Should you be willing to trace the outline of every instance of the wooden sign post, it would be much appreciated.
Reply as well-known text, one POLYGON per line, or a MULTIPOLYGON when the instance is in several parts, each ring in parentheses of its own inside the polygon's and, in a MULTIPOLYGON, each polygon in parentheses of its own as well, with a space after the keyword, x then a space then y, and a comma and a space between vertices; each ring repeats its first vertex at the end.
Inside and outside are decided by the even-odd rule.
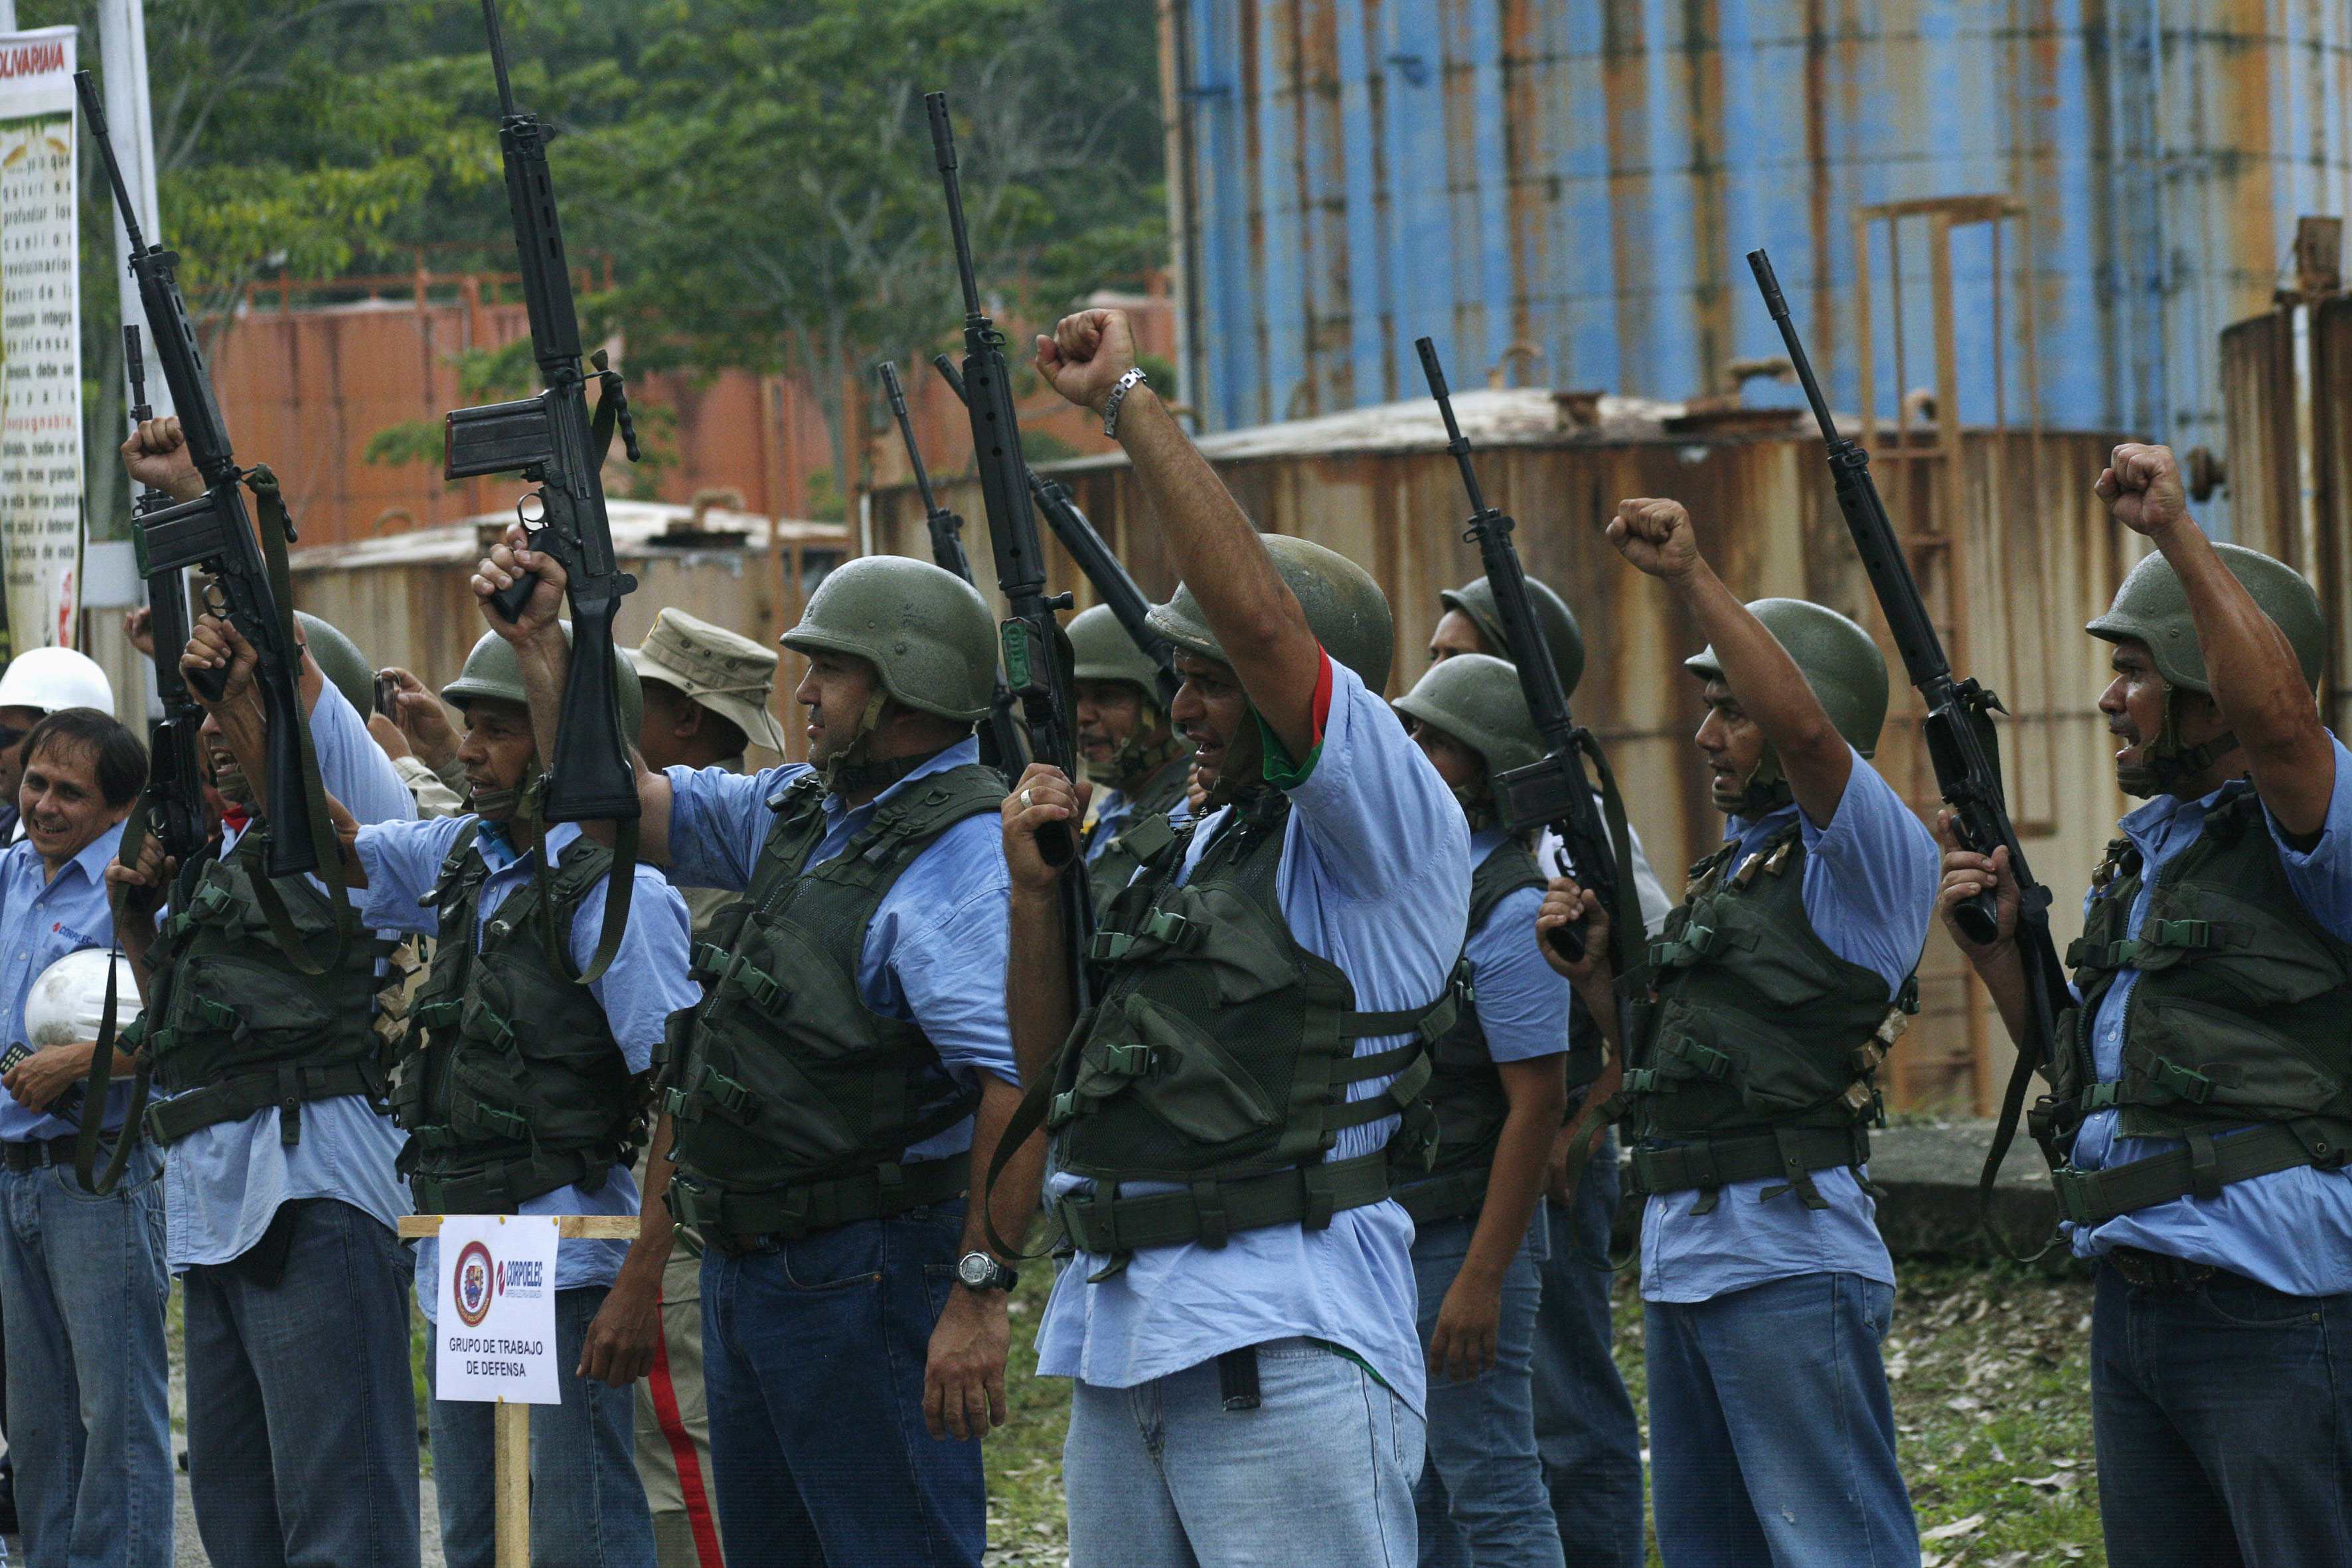
MULTIPOLYGON (((495 1563, 499 1568, 529 1568, 530 1558, 530 1405, 500 1400, 494 1408, 494 1495, 495 1563)), ((640 1222, 636 1215, 556 1215, 559 1239, 632 1240, 637 1235, 640 1222)), ((437 1237, 445 1215, 417 1215, 400 1217, 396 1234, 404 1240, 437 1237)))

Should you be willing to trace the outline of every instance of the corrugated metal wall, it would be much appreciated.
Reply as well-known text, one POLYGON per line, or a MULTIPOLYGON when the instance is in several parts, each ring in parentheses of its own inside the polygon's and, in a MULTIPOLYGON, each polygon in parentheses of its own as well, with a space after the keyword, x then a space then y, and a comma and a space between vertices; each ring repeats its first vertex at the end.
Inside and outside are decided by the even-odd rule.
MULTIPOLYGON (((1434 333, 1463 385, 1518 350, 1514 384, 1593 387, 1669 399, 1716 390, 1730 360, 1780 352, 1740 257, 1768 245, 1840 407, 1855 407, 1853 214, 1865 203, 1988 191, 2022 197, 2033 212, 2031 301, 2041 337, 2042 416, 2059 425, 2220 446, 2215 334, 2267 304, 2299 213, 2344 213, 2352 191, 2352 6, 2292 0, 1176 0, 1170 41, 1193 174, 1185 261, 1197 270, 1192 397, 1210 429, 1280 420, 1412 394, 1412 338, 1434 333)), ((1965 310, 1958 323, 1963 407, 1979 420, 1992 408, 1988 316, 1965 310)), ((1958 237, 1962 297, 1990 288, 1990 248, 1981 230, 1958 237)), ((1876 334, 1882 416, 1894 408, 1893 350, 1885 323, 1876 334)), ((1907 322, 1913 365, 1928 363, 1923 310, 1907 322)), ((2022 409, 2022 356, 2011 345, 2008 407, 2022 409)), ((1881 311, 1889 274, 1874 257, 1881 311)))
MULTIPOLYGON (((1560 591, 1579 615, 1592 654, 1575 712, 1602 738, 1654 863, 1677 894, 1680 869, 1719 840, 1722 818, 1712 809, 1689 739, 1700 718, 1696 685, 1680 665, 1699 643, 1657 586, 1625 564, 1599 535, 1598 523, 1623 495, 1674 495, 1689 505, 1710 558, 1735 589, 1750 596, 1789 593, 1831 604, 1885 633, 1838 510, 1817 442, 1793 435, 1771 437, 1528 442, 1486 447, 1477 460, 1490 500, 1516 515, 1525 564, 1560 591)), ((2109 521, 2089 489, 2114 437, 2083 433, 2043 437, 2037 463, 2004 448, 2021 438, 1973 431, 1964 437, 1960 553, 1979 659, 1970 670, 2001 693, 2013 715, 2003 726, 2010 790, 2037 876, 2057 889, 2062 943, 2077 931, 2076 901, 2123 809, 2095 699, 2107 679, 2105 649, 2079 629, 2106 605, 2138 542, 2109 521)), ((1459 538, 1465 503, 1452 459, 1440 449, 1359 451, 1219 461, 1223 479, 1261 529, 1315 539, 1364 564, 1382 584, 1400 622, 1393 693, 1422 673, 1442 590, 1479 574, 1475 551, 1459 538)), ((1925 1014, 1892 1062, 1890 1100, 1899 1108, 1990 1110, 2013 1055, 1941 930, 1931 933, 1922 967, 1925 1014)), ((1123 464, 1066 472, 1076 497, 1148 593, 1164 598, 1173 585, 1145 503, 1123 464)), ((1879 765, 1924 812, 1934 788, 1917 737, 1917 710, 1896 666, 1898 689, 1879 765)), ((873 548, 929 558, 922 510, 905 487, 874 494, 873 548)), ((988 538, 977 486, 962 480, 943 494, 971 523, 967 548, 986 575, 988 538)), ((1082 575, 1052 544, 1052 586, 1092 602, 1082 575)), ((1927 494, 1908 521, 1923 532, 1944 527, 1927 494)))

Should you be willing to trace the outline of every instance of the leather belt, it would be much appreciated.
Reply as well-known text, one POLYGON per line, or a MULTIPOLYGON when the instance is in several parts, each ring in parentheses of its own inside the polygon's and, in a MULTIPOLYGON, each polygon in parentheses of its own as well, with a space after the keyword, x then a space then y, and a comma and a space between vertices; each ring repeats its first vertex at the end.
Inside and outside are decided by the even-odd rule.
POLYGON ((2115 1247, 2099 1256, 2124 1279, 2135 1287, 2161 1290, 2184 1290, 2221 1276, 2244 1278, 2214 1265, 2193 1262, 2126 1246, 2115 1247))

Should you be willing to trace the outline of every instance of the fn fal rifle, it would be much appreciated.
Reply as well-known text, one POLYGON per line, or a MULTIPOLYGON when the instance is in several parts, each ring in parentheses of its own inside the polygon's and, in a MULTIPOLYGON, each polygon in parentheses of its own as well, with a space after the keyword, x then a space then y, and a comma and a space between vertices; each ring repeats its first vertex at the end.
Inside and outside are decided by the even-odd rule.
MULTIPOLYGON (((1543 747, 1542 760, 1496 775, 1491 783, 1499 816, 1514 833, 1546 825, 1559 835, 1580 885, 1592 889, 1611 917, 1611 962, 1622 995, 1645 990, 1647 941, 1637 894, 1626 869, 1631 864, 1630 835, 1605 758, 1594 736, 1574 723, 1552 655, 1527 594, 1526 580, 1512 537, 1515 521, 1486 502, 1452 405, 1448 386, 1432 338, 1423 337, 1415 346, 1473 510, 1464 535, 1477 544, 1503 624, 1509 653, 1543 747), (1588 757, 1601 777, 1612 809, 1607 821, 1583 771, 1588 757)), ((1571 962, 1582 959, 1586 945, 1580 923, 1554 928, 1552 945, 1571 962)))
MULTIPOLYGON (((2027 990, 2026 1030, 1979 1184, 1979 1215, 1989 1215, 1993 1184, 2015 1132, 2032 1073, 2052 1061, 2058 999, 2067 995, 2067 983, 2050 929, 2051 890, 2034 879, 2005 805, 1991 712, 2003 710, 1996 695, 1973 679, 1956 681, 1920 591, 1894 533, 1861 444, 1840 434, 1796 331, 1768 255, 1760 247, 1747 256, 1764 301, 1780 331, 1824 440, 1839 507, 1907 672, 1926 708, 1924 735, 1942 797, 1952 811, 1958 839, 1969 849, 1987 856, 2002 847, 2021 899, 2015 937, 2027 990)), ((1955 909, 1955 921, 1973 943, 1990 943, 1998 933, 1996 896, 1989 890, 1955 909)), ((2036 1136, 2054 1169, 2060 1162, 2054 1139, 2044 1139, 2037 1127, 2036 1136)))
MULTIPOLYGON (((1029 468, 1024 463, 1030 495, 1060 542, 1091 583, 1099 602, 1108 606, 1133 642, 1158 666, 1158 694, 1162 709, 1171 708, 1181 678, 1174 669, 1172 647, 1148 625, 1149 601, 1063 484, 1029 468)), ((948 354, 937 355, 932 363, 960 400, 969 405, 963 381, 948 354)))
MULTIPOLYGON (((153 572, 147 579, 156 681, 164 716, 151 728, 149 774, 139 803, 130 817, 121 852, 127 864, 138 861, 146 835, 156 837, 166 858, 185 861, 202 849, 207 832, 198 734, 205 715, 188 688, 174 650, 185 647, 191 630, 186 589, 179 569, 153 572)), ((123 328, 127 374, 132 402, 129 418, 134 431, 152 416, 147 399, 140 327, 127 323, 123 328)), ((139 524, 173 503, 168 493, 142 486, 134 505, 139 524)))
MULTIPOLYGON (((606 821, 615 825, 614 853, 597 952, 577 979, 583 985, 601 976, 618 949, 634 889, 640 805, 628 737, 621 732, 613 629, 621 601, 637 583, 616 561, 600 474, 616 428, 631 462, 641 457, 623 382, 601 349, 590 357, 600 395, 592 418, 582 365, 583 346, 546 152, 548 136, 538 114, 516 108, 495 0, 481 0, 499 99, 501 155, 534 351, 544 390, 531 397, 448 413, 446 424, 446 479, 515 473, 536 487, 516 509, 531 549, 556 559, 565 569, 572 647, 553 756, 546 760, 543 814, 546 822, 606 821)), ((509 622, 519 618, 538 581, 527 572, 490 602, 509 622)))
MULTIPOLYGON (((935 563, 970 584, 974 580, 961 538, 963 520, 936 499, 913 430, 902 385, 894 363, 885 360, 877 368, 900 432, 922 503, 935 563)), ((1023 770, 1024 735, 1013 712, 1013 699, 1000 672, 996 679, 990 713, 978 732, 981 760, 1012 783, 1023 770)))

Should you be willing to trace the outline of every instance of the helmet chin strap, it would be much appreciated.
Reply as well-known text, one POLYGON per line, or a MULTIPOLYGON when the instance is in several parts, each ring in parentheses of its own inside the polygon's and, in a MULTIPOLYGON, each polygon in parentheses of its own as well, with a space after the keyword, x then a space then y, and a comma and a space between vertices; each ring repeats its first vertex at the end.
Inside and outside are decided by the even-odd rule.
POLYGON ((824 763, 819 773, 828 794, 877 792, 908 774, 929 759, 933 752, 881 760, 869 760, 870 742, 888 699, 887 691, 877 689, 867 700, 850 743, 824 763))
POLYGON ((1492 793, 1483 780, 1477 784, 1452 786, 1452 792, 1464 811, 1470 831, 1475 834, 1493 825, 1498 818, 1496 803, 1492 793))
POLYGON ((1776 751, 1767 743, 1756 766, 1746 780, 1740 795, 1727 815, 1751 819, 1766 816, 1792 803, 1794 795, 1779 767, 1776 751))
POLYGON ((1146 704, 1138 729, 1126 739, 1104 765, 1087 764, 1084 770, 1090 782, 1110 787, 1121 787, 1124 781, 1143 779, 1189 749, 1183 739, 1171 729, 1157 742, 1146 739, 1152 731, 1168 723, 1168 717, 1156 705, 1146 704))
POLYGON ((2163 720, 2156 740, 2143 748, 2141 762, 2116 766, 2117 785, 2137 799, 2173 792, 2181 782, 2201 774, 2240 743, 2231 731, 2193 746, 2183 745, 2179 733, 2176 709, 2177 689, 2168 687, 2164 698, 2163 720))

